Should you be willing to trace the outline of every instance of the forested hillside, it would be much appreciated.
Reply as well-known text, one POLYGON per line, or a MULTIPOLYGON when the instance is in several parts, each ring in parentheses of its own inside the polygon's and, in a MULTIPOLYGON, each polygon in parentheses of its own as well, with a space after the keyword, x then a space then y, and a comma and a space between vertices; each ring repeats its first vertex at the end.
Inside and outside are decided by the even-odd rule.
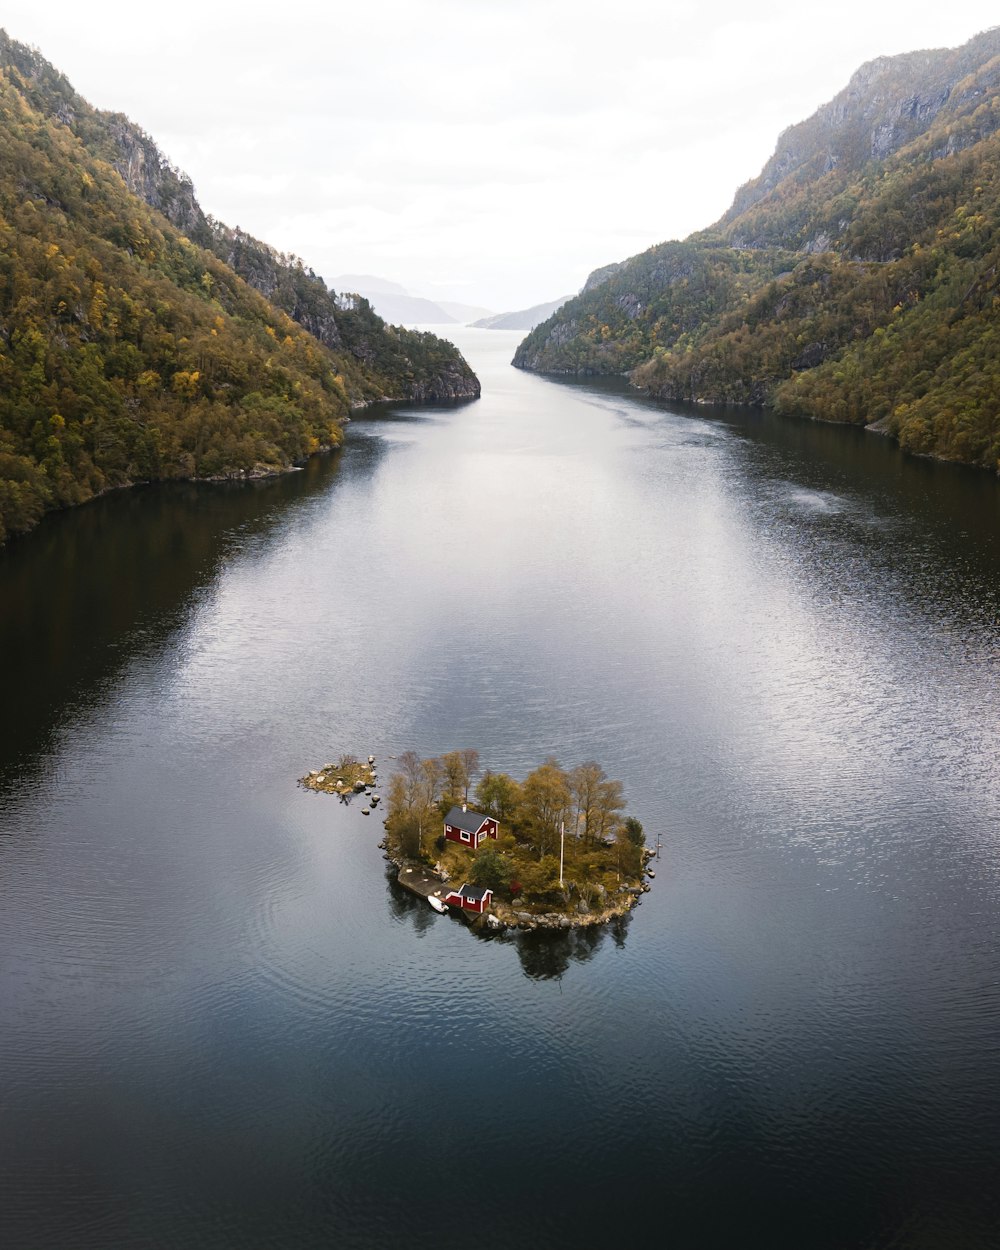
POLYGON ((908 450, 1000 469, 1000 30, 993 29, 961 48, 880 59, 860 69, 844 92, 810 119, 786 132, 761 176, 738 192, 732 208, 716 226, 681 243, 667 243, 594 274, 582 293, 521 343, 514 363, 544 372, 630 372, 636 384, 658 397, 772 404, 785 413, 877 426, 896 435, 908 450))
POLYGON ((343 421, 353 406, 385 398, 435 399, 477 396, 480 385, 454 346, 432 336, 386 327, 363 298, 336 296, 301 262, 204 216, 189 184, 127 118, 94 111, 42 57, 0 33, 0 505, 0 539, 33 526, 47 509, 82 502, 107 489, 147 479, 226 476, 274 471, 341 441, 343 421))

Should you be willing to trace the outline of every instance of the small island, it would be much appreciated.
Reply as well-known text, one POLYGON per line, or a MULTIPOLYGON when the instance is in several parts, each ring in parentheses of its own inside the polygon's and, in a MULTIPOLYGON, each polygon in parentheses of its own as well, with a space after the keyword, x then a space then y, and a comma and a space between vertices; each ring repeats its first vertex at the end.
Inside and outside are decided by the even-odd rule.
POLYGON ((318 770, 313 770, 299 779, 299 784, 315 792, 338 794, 346 801, 355 794, 365 794, 370 800, 371 806, 376 806, 381 797, 373 791, 377 780, 374 755, 369 755, 366 762, 359 761, 354 755, 342 754, 336 763, 330 763, 318 770))
POLYGON ((642 823, 624 815, 626 805, 622 782, 610 779, 598 762, 589 761, 567 770, 550 757, 519 782, 506 773, 485 769, 473 790, 471 781, 480 772, 478 751, 463 750, 424 760, 411 751, 400 756, 388 787, 383 850, 397 867, 399 884, 426 898, 434 910, 455 912, 471 923, 491 928, 564 929, 605 923, 630 911, 649 888, 644 878, 656 876, 647 863, 655 852, 646 847, 642 823))

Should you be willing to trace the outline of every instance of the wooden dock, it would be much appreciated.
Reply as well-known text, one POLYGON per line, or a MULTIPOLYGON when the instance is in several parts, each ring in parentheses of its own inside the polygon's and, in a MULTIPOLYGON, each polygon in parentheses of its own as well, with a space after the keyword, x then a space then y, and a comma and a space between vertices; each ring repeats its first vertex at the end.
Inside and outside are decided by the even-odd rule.
POLYGON ((443 900, 449 892, 449 887, 441 877, 424 867, 417 865, 404 865, 399 871, 397 879, 400 885, 421 897, 426 898, 433 896, 443 900))

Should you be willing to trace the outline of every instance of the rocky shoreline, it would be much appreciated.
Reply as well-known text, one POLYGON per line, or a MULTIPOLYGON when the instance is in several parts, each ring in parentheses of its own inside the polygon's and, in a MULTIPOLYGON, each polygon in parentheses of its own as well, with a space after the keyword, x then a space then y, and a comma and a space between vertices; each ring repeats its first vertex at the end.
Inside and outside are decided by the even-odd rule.
MULTIPOLYGON (((641 903, 642 897, 651 887, 645 878, 649 872, 648 863, 656 853, 646 847, 643 869, 643 879, 636 885, 624 886, 602 906, 567 912, 512 902, 496 901, 491 904, 491 910, 480 915, 459 911, 454 912, 472 928, 484 928, 497 931, 506 930, 563 932, 606 924, 625 916, 641 903)), ((433 884, 444 890, 451 885, 449 878, 428 868, 422 862, 392 856, 384 838, 378 845, 387 861, 395 866, 397 884, 425 899, 433 891, 427 887, 433 884)))
POLYGON ((573 913, 547 911, 538 913, 518 909, 515 904, 500 903, 494 907, 493 913, 500 928, 534 930, 564 931, 607 924, 628 914, 641 903, 642 895, 650 890, 648 883, 644 882, 637 886, 623 888, 616 902, 600 909, 573 913))

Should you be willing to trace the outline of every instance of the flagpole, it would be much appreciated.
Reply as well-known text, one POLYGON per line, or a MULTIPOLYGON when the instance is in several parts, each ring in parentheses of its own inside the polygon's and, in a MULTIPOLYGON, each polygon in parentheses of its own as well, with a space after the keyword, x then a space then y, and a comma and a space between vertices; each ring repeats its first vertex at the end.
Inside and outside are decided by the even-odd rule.
POLYGON ((559 880, 560 888, 563 889, 563 874, 564 852, 564 821, 561 821, 560 831, 560 857, 559 880))

